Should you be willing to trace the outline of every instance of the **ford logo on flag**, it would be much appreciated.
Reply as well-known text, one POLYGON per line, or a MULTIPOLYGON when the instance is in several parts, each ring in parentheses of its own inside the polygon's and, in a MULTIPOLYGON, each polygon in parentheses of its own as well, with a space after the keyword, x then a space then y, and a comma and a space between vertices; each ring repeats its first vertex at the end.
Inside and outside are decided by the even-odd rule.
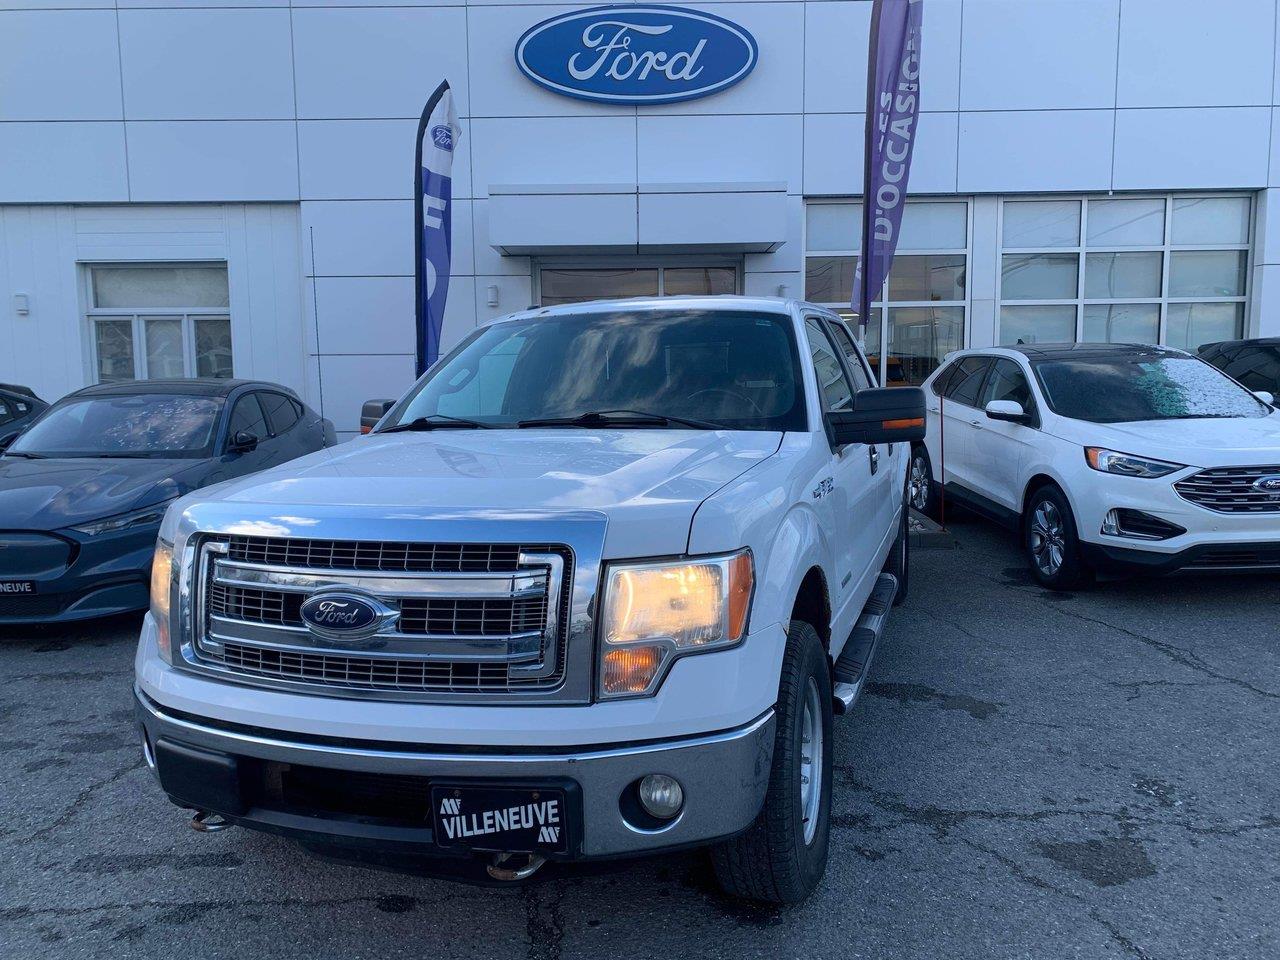
POLYGON ((396 611, 371 597, 336 591, 326 591, 309 596, 300 606, 300 616, 311 632, 324 638, 336 640, 352 640, 373 636, 384 623, 395 617, 396 611))
POLYGON ((447 125, 437 125, 432 127, 430 132, 433 143, 440 148, 452 152, 454 144, 452 130, 447 125))
POLYGON ((514 51, 518 67, 532 81, 555 93, 591 101, 628 105, 669 103, 699 98, 722 91, 748 76, 759 57, 757 42, 745 29, 721 17, 695 10, 659 5, 610 5, 568 13, 540 22, 521 36, 514 51))

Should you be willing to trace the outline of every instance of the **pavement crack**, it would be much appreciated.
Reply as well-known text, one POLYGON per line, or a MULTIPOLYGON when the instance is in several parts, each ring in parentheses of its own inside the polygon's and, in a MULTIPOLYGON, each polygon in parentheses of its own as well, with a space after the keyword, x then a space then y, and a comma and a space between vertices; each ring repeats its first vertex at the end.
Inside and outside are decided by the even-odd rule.
POLYGON ((96 792, 117 782, 144 765, 144 759, 140 756, 132 762, 116 771, 108 777, 92 782, 78 792, 70 804, 58 818, 31 834, 30 840, 40 840, 63 829, 73 819, 83 803, 89 800, 96 792))
POLYGON ((526 916, 526 960, 560 960, 564 933, 562 907, 565 891, 565 881, 557 879, 545 884, 528 883, 523 891, 526 916))

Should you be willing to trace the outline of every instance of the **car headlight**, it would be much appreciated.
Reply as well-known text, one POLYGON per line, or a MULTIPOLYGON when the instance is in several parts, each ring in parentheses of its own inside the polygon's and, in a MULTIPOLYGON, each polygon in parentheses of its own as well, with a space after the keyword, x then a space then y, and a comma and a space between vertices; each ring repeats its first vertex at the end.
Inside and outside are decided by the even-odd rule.
POLYGON ((157 538, 151 569, 150 588, 150 612, 156 625, 159 650, 165 661, 172 661, 170 613, 172 591, 174 575, 173 564, 174 545, 157 538))
POLYGON ((1143 478, 1158 478, 1184 468, 1185 465, 1140 457, 1098 447, 1085 447, 1085 455, 1089 466, 1096 470, 1118 475, 1143 478))
POLYGON ((602 606, 600 692, 602 699, 652 695, 670 662, 682 655, 722 649, 739 643, 745 634, 754 580, 752 554, 747 549, 730 555, 666 562, 611 564, 608 569, 602 606))
POLYGON ((159 525, 163 519, 168 506, 178 497, 172 497, 140 509, 71 527, 76 531, 92 536, 139 526, 159 525))

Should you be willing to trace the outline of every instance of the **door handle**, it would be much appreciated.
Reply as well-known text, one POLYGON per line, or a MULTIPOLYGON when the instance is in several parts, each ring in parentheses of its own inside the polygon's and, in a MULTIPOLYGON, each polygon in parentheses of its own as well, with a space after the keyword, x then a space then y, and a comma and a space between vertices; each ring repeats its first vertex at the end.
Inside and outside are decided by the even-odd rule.
POLYGON ((879 465, 880 455, 875 445, 869 445, 869 455, 870 471, 872 475, 876 474, 879 465))

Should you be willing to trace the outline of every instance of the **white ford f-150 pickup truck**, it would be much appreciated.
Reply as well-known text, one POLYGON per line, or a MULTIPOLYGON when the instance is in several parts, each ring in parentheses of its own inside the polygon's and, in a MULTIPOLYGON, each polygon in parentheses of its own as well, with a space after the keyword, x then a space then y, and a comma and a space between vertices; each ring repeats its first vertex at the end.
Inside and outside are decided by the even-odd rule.
POLYGON ((905 500, 909 444, 924 437, 924 396, 917 388, 875 389, 866 360, 838 315, 797 301, 714 297, 601 302, 531 310, 481 326, 395 402, 375 401, 371 435, 183 498, 168 509, 155 552, 151 605, 137 648, 135 689, 145 757, 166 794, 206 832, 235 824, 291 836, 313 850, 371 864, 498 881, 522 880, 550 861, 617 857, 707 845, 727 891, 759 901, 798 902, 820 882, 828 855, 833 716, 854 704, 891 605, 906 595, 909 541, 905 500))

